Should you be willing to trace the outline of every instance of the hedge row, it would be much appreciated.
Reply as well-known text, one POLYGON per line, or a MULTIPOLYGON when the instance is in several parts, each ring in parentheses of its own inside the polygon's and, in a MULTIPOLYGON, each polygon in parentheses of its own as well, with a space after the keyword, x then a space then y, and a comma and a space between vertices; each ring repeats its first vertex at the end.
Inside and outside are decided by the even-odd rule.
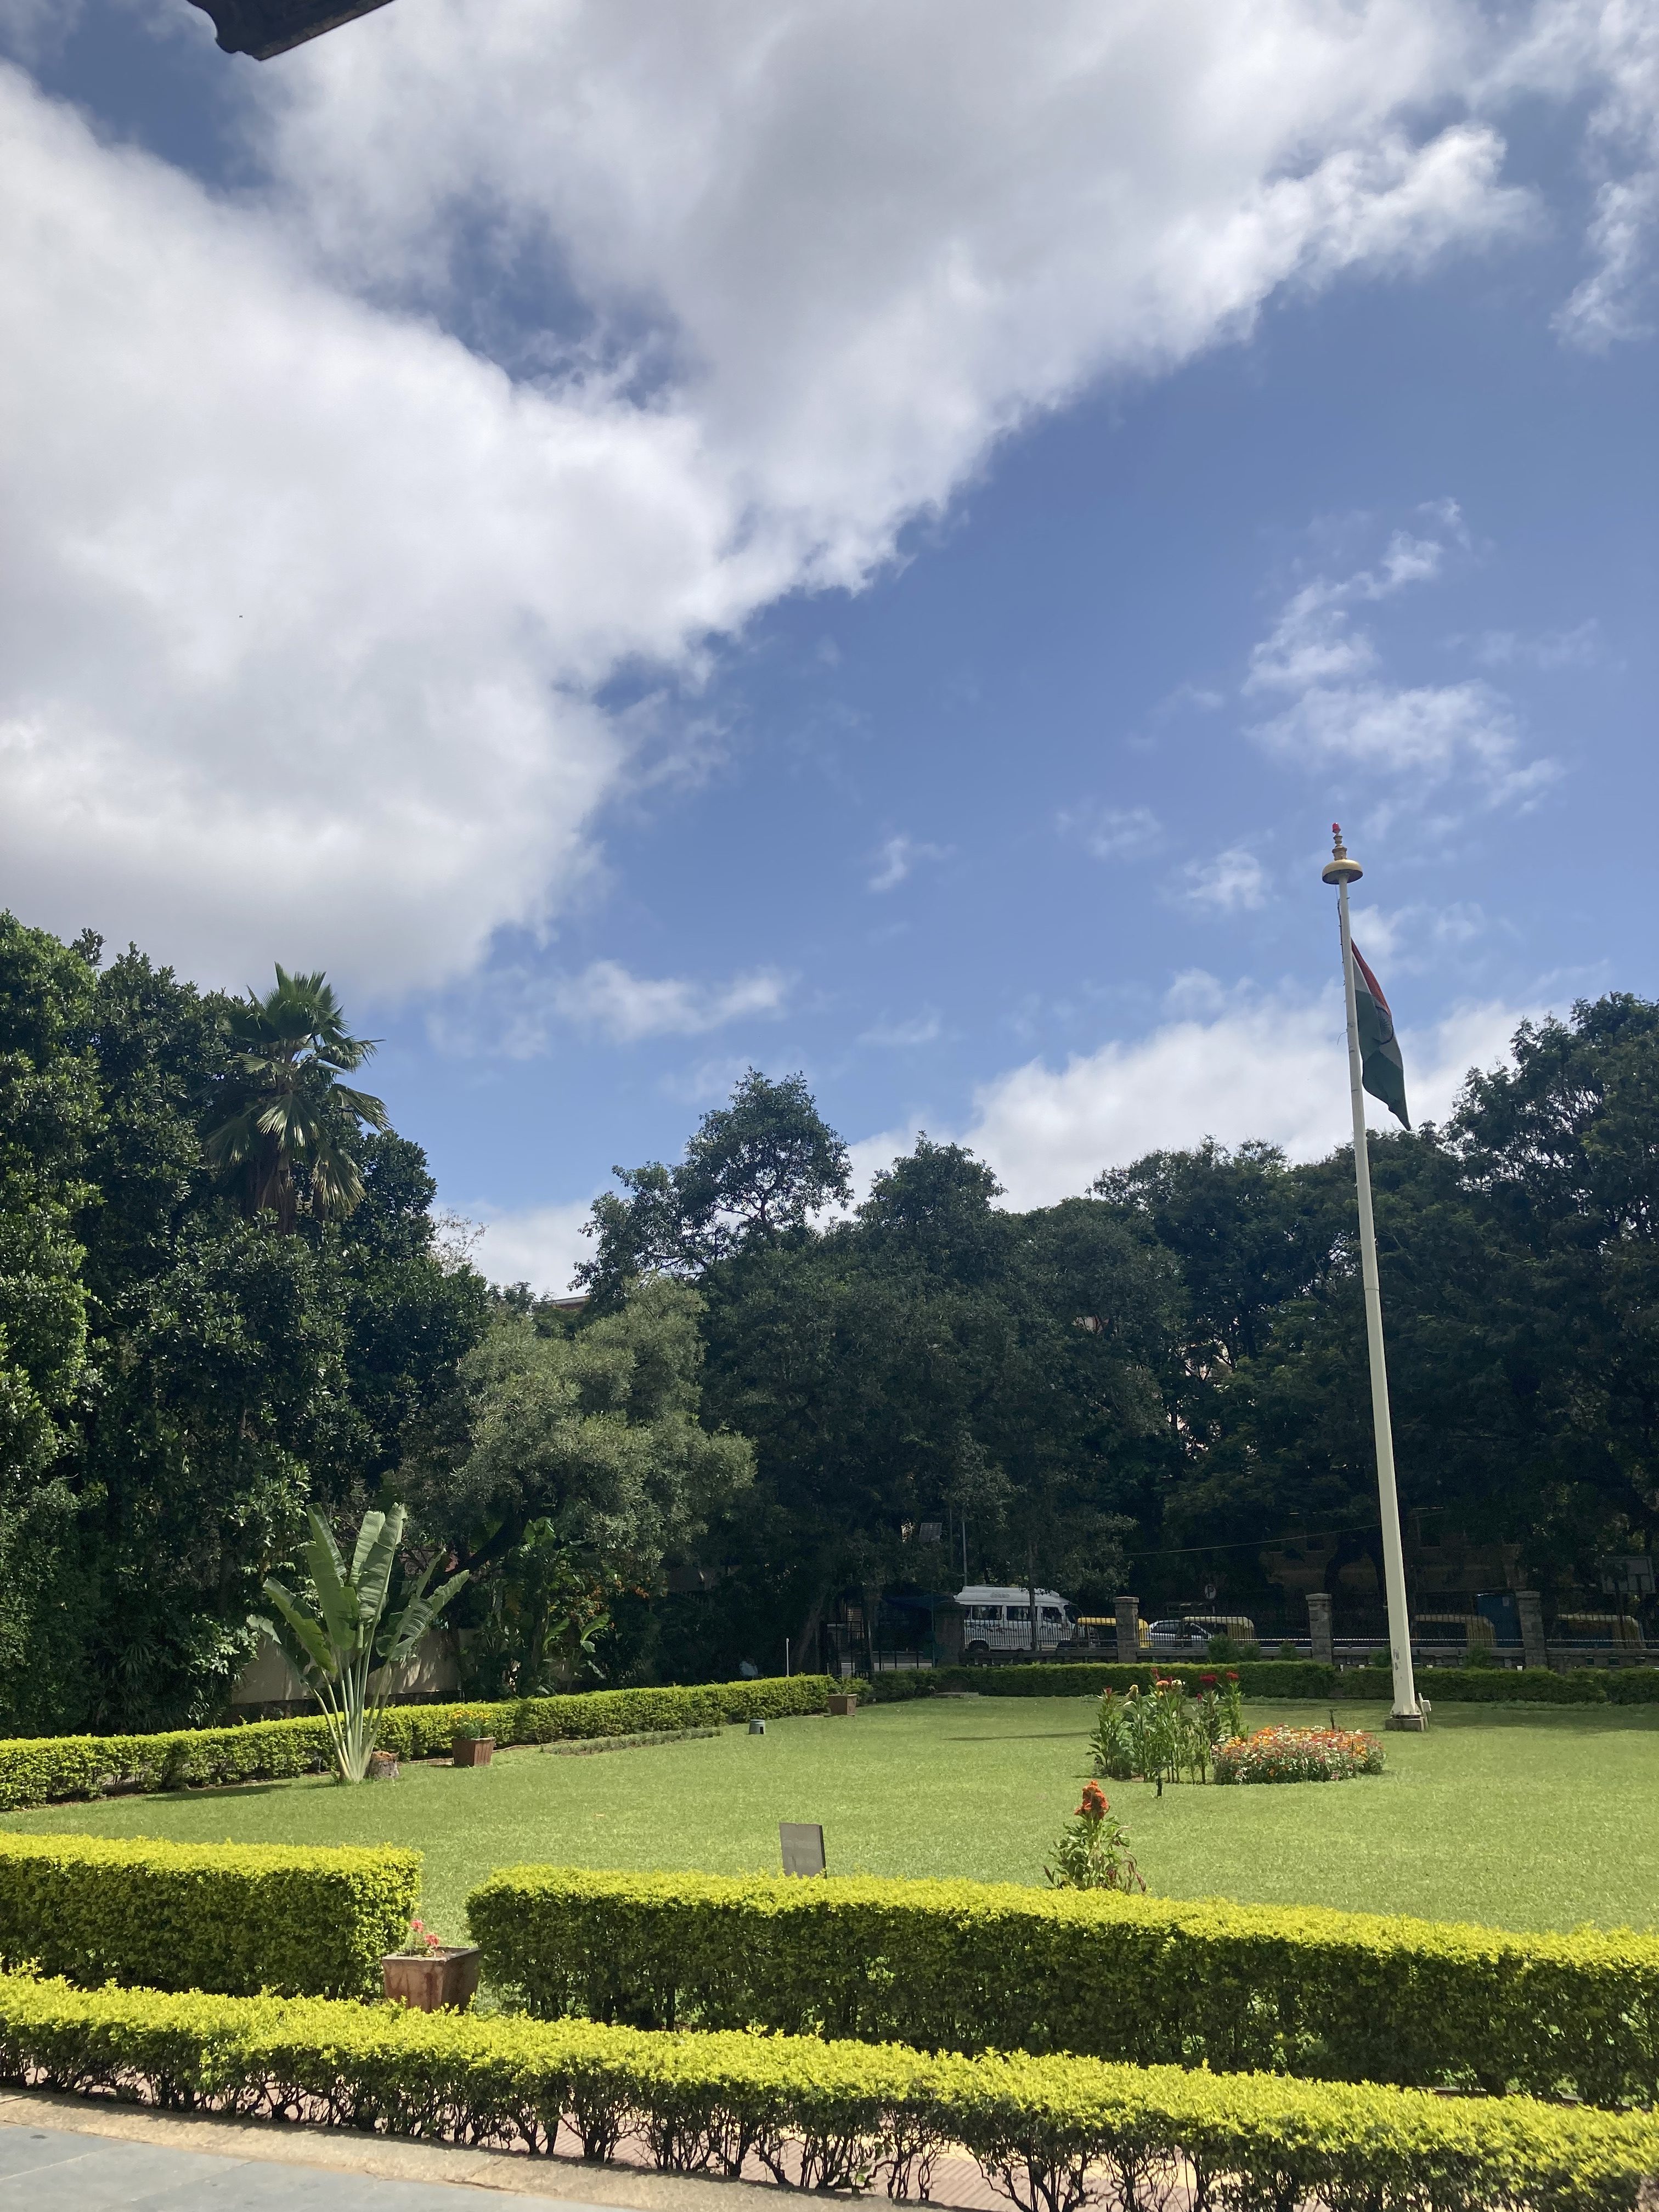
POLYGON ((999 2191, 1030 2212, 1075 2212, 1093 2196, 1140 2205, 1172 2202, 1285 2212, 1302 2207, 1431 2206, 1435 2212, 1630 2212, 1659 2162, 1659 2120, 1514 2100, 1442 2099, 1416 2092, 1163 2069, 1142 2070, 1073 2058, 933 2057, 898 2047, 726 2035, 671 2038, 620 2028, 266 1998, 242 2002, 138 1991, 79 1992, 62 1983, 0 1978, 0 2073, 6 2080, 190 2108, 317 2120, 400 2135, 549 2151, 567 2127, 590 2160, 609 2160, 625 2140, 640 2143, 659 2170, 733 2176, 744 2172, 819 2191, 884 2186, 896 2197, 927 2197, 935 2157, 965 2151, 999 2191))
MULTIPOLYGON (((0 1740, 0 1811, 125 1791, 147 1792, 292 1777, 323 1770, 329 1763, 326 1732, 320 1718, 301 1718, 149 1735, 0 1740)), ((619 1690, 499 1703, 398 1707, 386 1715, 381 1741, 401 1757, 422 1757, 447 1751, 458 1721, 464 1716, 506 1744, 605 1737, 822 1711, 833 1683, 824 1676, 799 1676, 681 1687, 619 1690)))
POLYGON ((418 1897, 421 1855, 397 1849, 207 1846, 71 1837, 0 1835, 0 1960, 92 1986, 106 1983, 249 1996, 267 1989, 288 1995, 354 1996, 379 1991, 380 1958, 404 1938, 418 1897))
MULTIPOLYGON (((938 1668, 930 1674, 882 1675, 872 1687, 875 1699, 967 1690, 989 1696, 1098 1696, 1104 1689, 1149 1688, 1155 1678, 1177 1679, 1195 1688, 1203 1676, 1230 1671, 1223 1662, 1118 1663, 1054 1662, 938 1668)), ((1418 1688, 1432 1701, 1579 1704, 1659 1702, 1659 1668, 1544 1670, 1425 1668, 1416 1670, 1418 1688)), ((1368 1668, 1340 1668, 1309 1661, 1264 1661, 1233 1664, 1246 1698, 1292 1701, 1389 1700, 1389 1672, 1368 1668)))
POLYGON ((1603 2106, 1659 2100, 1659 1939, 1622 1932, 1538 1935, 1313 1908, 1279 1908, 941 1881, 842 1878, 827 1882, 523 1867, 498 1870, 468 1899, 468 1918, 491 1983, 519 1990, 530 2011, 659 2028, 757 2029, 955 2050, 1011 2049, 1322 2078, 1573 2095, 1603 2106))

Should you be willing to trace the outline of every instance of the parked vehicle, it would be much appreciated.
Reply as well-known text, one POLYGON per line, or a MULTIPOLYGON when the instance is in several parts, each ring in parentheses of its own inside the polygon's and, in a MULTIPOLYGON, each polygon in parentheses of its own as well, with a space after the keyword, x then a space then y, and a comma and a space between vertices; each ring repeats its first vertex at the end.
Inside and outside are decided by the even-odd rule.
MULTIPOLYGON (((964 1653, 969 1660, 981 1660, 995 1655, 1031 1652, 1030 1593, 1024 1587, 968 1584, 957 1594, 957 1602, 963 1608, 964 1653)), ((1039 1589, 1036 1593, 1038 1617, 1036 1650, 1041 1656, 1070 1645, 1075 1633, 1075 1620, 1070 1606, 1057 1592, 1039 1589)))
POLYGON ((1204 1656, 1212 1638, 1224 1635, 1238 1644, 1257 1642, 1255 1622, 1248 1617, 1188 1614, 1163 1618, 1152 1623, 1148 1639, 1152 1653, 1170 1656, 1204 1656))

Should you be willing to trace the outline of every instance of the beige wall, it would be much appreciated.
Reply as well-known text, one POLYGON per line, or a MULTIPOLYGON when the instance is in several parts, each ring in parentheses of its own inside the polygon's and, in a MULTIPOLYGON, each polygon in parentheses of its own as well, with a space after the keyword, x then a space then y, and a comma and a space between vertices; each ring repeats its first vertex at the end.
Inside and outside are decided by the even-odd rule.
MULTIPOLYGON (((232 1707, 311 1702, 308 1691, 281 1649, 268 1638, 262 1638, 261 1645, 234 1684, 230 1698, 232 1707)), ((459 1670, 452 1638, 442 1630, 428 1631, 410 1660, 398 1669, 392 1692, 398 1696, 458 1697, 459 1670)))

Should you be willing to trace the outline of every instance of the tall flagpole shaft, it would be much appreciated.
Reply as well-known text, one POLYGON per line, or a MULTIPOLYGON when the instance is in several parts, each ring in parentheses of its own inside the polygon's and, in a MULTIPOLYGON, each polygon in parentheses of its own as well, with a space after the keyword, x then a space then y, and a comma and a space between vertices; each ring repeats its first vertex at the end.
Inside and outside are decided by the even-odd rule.
POLYGON ((1390 1417, 1357 1016, 1356 984, 1350 928, 1347 872, 1337 874, 1363 1285, 1366 1322, 1393 1682, 1392 1728, 1419 1731, 1425 1725, 1415 1688, 1390 1417))

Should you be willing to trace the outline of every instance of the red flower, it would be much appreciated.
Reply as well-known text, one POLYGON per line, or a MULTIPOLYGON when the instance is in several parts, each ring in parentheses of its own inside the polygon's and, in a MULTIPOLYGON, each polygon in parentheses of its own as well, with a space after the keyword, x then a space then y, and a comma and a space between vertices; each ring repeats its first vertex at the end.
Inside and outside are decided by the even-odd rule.
POLYGON ((1200 1674, 1200 1686, 1206 1687, 1215 1687, 1218 1678, 1212 1673, 1206 1673, 1200 1674))
POLYGON ((1078 1817, 1098 1820, 1103 1817, 1109 1810, 1109 1802, 1097 1782, 1091 1780, 1085 1784, 1081 1802, 1078 1809, 1078 1817))
POLYGON ((1237 1682, 1240 1678, 1236 1670, 1228 1669, 1226 1674, 1226 1680, 1230 1682, 1237 1682))

